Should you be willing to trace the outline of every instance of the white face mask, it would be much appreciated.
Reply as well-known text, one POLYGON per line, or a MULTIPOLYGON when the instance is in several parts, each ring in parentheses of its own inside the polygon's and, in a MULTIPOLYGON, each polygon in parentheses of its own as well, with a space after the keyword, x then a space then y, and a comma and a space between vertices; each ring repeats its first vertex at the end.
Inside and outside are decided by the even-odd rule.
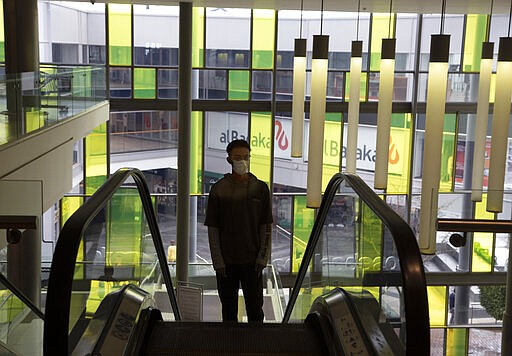
POLYGON ((232 164, 234 172, 239 175, 244 175, 244 174, 249 172, 249 160, 234 160, 232 164))

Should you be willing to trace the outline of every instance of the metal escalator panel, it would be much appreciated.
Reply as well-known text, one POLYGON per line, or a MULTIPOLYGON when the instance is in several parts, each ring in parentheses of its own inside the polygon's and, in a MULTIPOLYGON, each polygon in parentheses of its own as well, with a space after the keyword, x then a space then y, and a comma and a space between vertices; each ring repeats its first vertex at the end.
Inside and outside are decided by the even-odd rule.
POLYGON ((101 301, 99 306, 89 322, 85 331, 71 354, 76 356, 87 355, 122 355, 129 347, 129 342, 133 339, 132 335, 141 311, 154 305, 154 300, 150 294, 141 289, 131 285, 126 285, 119 290, 111 293, 101 301))
POLYGON ((423 265, 415 237, 409 226, 394 211, 357 176, 345 174, 336 174, 327 187, 306 247, 301 251, 295 251, 293 263, 301 262, 298 272, 298 277, 290 295, 290 301, 285 312, 284 322, 304 320, 308 313, 316 297, 329 292, 336 287, 341 287, 348 292, 362 295, 368 292, 375 297, 385 323, 394 325, 396 333, 400 336, 402 347, 412 353, 429 354, 430 338, 426 285, 423 265))
POLYGON ((326 317, 332 329, 331 343, 336 346, 336 353, 340 355, 359 355, 392 356, 405 355, 405 348, 391 326, 383 315, 379 303, 369 292, 355 293, 350 293, 340 288, 336 288, 330 292, 315 299, 309 313, 317 313, 326 317))
POLYGON ((51 355, 68 353, 76 348, 105 297, 111 293, 122 289, 125 285, 130 284, 140 287, 152 296, 158 293, 166 294, 169 298, 158 298, 167 304, 157 307, 169 311, 168 318, 179 319, 174 296, 173 287, 161 239, 148 190, 141 172, 133 169, 125 169, 117 172, 69 218, 61 231, 54 253, 48 287, 44 336, 44 354, 51 355))

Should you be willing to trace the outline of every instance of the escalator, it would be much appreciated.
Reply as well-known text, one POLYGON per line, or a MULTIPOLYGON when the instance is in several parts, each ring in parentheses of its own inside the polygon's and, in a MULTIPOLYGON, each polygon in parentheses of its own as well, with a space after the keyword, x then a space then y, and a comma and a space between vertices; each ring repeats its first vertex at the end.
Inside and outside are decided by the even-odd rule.
POLYGON ((0 355, 35 355, 40 353, 42 341, 44 313, 36 306, 15 286, 11 283, 7 277, 0 273, 0 355))
POLYGON ((141 173, 133 169, 124 169, 115 173, 64 225, 54 254, 48 287, 44 335, 44 354, 147 355, 340 355, 350 354, 373 355, 429 354, 430 339, 425 278, 421 259, 414 235, 407 224, 356 176, 337 174, 331 179, 313 224, 292 291, 281 323, 230 323, 182 321, 169 269, 148 190, 141 173), (341 197, 351 203, 357 213, 350 219, 343 218, 344 224, 332 224, 333 206, 341 197), (166 306, 161 303, 163 293, 166 297, 166 306), (382 244, 376 242, 384 236, 382 244))

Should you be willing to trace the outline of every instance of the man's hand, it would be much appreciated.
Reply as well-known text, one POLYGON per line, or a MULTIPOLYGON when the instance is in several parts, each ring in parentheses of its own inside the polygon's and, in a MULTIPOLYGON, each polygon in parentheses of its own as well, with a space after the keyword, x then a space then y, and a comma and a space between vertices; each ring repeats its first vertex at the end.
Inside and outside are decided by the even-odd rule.
POLYGON ((222 277, 225 278, 227 277, 226 270, 225 268, 220 268, 216 269, 217 276, 218 275, 222 277))
POLYGON ((266 266, 262 265, 263 264, 256 263, 255 266, 255 270, 259 275, 262 271, 266 266))

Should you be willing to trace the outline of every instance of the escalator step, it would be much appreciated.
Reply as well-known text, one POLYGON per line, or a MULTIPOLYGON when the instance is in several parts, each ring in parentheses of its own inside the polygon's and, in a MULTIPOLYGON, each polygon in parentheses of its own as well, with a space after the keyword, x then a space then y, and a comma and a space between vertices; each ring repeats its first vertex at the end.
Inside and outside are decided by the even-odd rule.
POLYGON ((209 355, 213 356, 228 355, 249 355, 253 356, 260 355, 322 355, 324 349, 314 331, 307 324, 266 324, 203 322, 165 322, 159 321, 155 325, 151 333, 144 355, 209 355))

